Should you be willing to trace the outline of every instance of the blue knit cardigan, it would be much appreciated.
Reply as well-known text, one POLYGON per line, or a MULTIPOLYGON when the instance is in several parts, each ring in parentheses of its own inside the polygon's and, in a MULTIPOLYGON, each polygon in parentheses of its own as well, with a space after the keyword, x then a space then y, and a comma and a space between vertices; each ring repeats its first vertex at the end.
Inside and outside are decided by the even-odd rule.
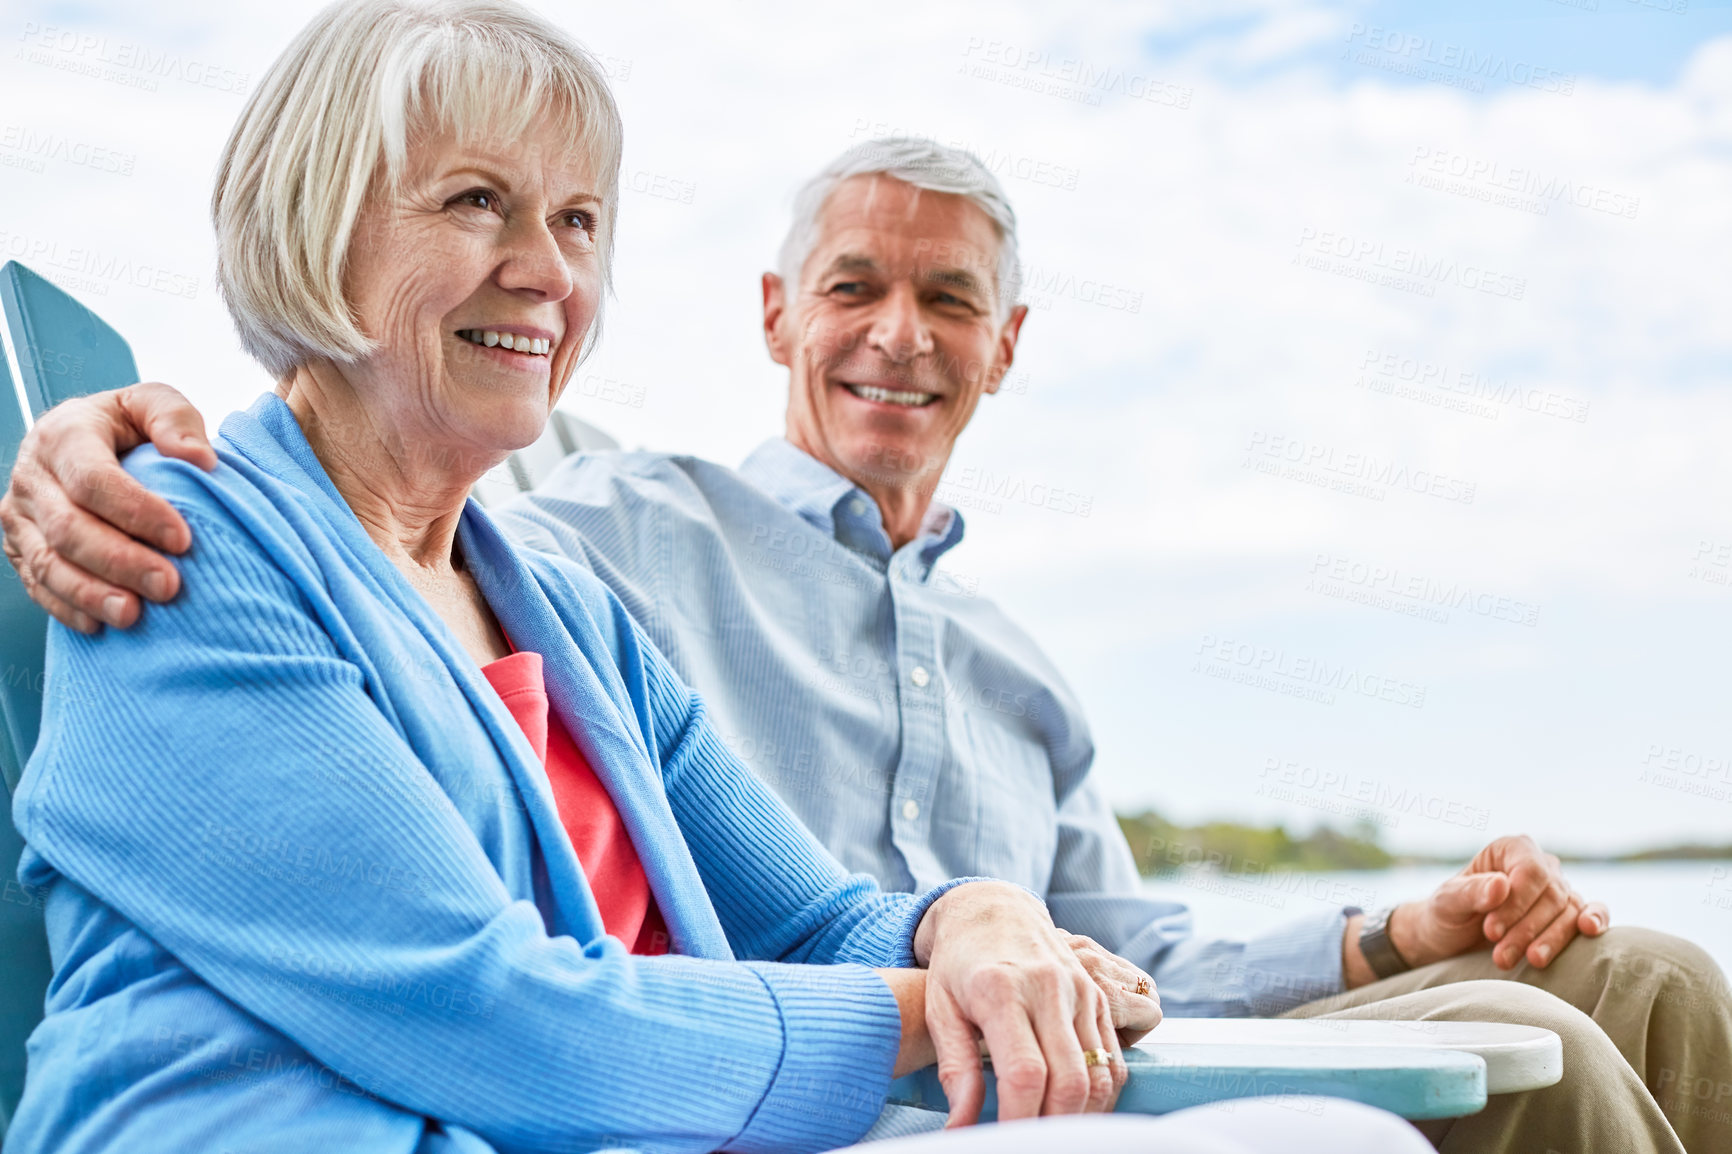
POLYGON ((30 1041, 27 1091, 7 1138, 8 1152, 143 1151, 800 1151, 829 1149, 856 1139, 879 1113, 899 1042, 899 1013, 887 986, 866 967, 910 965, 913 927, 936 895, 883 894, 866 875, 848 875, 719 740, 702 708, 604 585, 578 566, 514 548, 472 501, 458 530, 463 559, 515 645, 544 654, 550 702, 609 791, 637 847, 676 954, 634 958, 605 929, 533 749, 462 646, 373 543, 330 482, 284 402, 272 395, 224 422, 213 475, 141 448, 125 467, 181 510, 194 531, 180 595, 126 631, 50 633, 43 733, 14 802, 25 885, 43 888, 55 970, 44 1021, 30 1041))

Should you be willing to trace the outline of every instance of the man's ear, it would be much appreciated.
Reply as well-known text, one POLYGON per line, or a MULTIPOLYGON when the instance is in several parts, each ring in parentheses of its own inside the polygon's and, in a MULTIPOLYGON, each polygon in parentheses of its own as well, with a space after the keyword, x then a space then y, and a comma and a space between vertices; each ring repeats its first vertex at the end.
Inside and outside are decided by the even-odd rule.
POLYGON ((762 275, 763 319, 764 335, 767 348, 774 362, 785 367, 791 367, 790 351, 782 333, 781 327, 787 305, 782 277, 774 273, 767 272, 762 275))
POLYGON ((1016 345, 1020 334, 1020 330, 1028 312, 1027 305, 1016 305, 1001 328, 997 338, 995 363, 984 392, 994 395, 999 389, 1003 379, 1013 363, 1016 345))

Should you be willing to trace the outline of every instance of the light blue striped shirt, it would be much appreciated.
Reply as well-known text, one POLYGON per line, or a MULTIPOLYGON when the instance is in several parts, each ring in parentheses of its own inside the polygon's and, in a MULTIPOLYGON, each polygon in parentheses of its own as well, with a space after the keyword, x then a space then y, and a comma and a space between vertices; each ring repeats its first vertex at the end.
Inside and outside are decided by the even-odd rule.
POLYGON ((956 876, 997 876, 1044 895, 1057 925, 1094 938, 1152 973, 1167 1013, 1177 1016, 1272 1015, 1340 989, 1344 909, 1324 908, 1247 942, 1197 938, 1187 906, 1148 894, 1091 766, 1095 749, 1080 705, 1052 662, 1000 609, 934 565, 963 538, 962 515, 937 504, 916 540, 894 550, 874 501, 850 481, 779 437, 758 448, 737 471, 693 457, 638 452, 575 454, 533 491, 500 509, 498 522, 524 544, 587 564, 614 590, 687 682, 700 691, 723 738, 849 869, 874 875, 888 890, 919 891, 956 876))

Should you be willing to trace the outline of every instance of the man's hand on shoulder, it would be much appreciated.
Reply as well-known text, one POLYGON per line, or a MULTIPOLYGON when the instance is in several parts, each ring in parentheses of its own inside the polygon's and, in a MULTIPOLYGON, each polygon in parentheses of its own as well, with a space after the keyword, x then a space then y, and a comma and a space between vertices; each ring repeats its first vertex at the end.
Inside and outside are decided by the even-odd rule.
POLYGON ((162 453, 212 470, 218 462, 199 413, 180 393, 165 384, 141 384, 68 401, 43 414, 22 442, 6 494, 0 500, 0 523, 6 559, 17 571, 31 597, 63 624, 90 634, 104 624, 130 628, 141 612, 140 596, 162 603, 178 593, 179 571, 159 550, 179 554, 191 546, 190 528, 170 504, 147 490, 120 467, 119 455, 148 440, 162 453))
POLYGON ((1390 941, 1409 964, 1418 967, 1491 945, 1495 964, 1502 969, 1514 969, 1524 959, 1537 968, 1547 967, 1578 935, 1599 936, 1610 926, 1609 912, 1602 902, 1588 902, 1574 891, 1563 876, 1558 857, 1543 851, 1529 836, 1500 837, 1483 849, 1459 874, 1442 884, 1429 898, 1400 905, 1389 922, 1390 941))

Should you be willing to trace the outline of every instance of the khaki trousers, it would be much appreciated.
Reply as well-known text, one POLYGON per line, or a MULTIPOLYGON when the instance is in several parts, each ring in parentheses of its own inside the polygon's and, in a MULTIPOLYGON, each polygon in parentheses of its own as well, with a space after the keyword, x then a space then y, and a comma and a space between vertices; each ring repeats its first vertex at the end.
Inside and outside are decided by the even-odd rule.
POLYGON ((1500 1021, 1535 1025, 1555 1031, 1562 1039, 1564 1073, 1560 1084, 1535 1092, 1493 1096, 1479 1115, 1418 1124, 1439 1150, 1452 1154, 1732 1154, 1732 992, 1712 958, 1687 940, 1634 927, 1614 927, 1598 938, 1578 938, 1544 971, 1522 964, 1510 972, 1497 969, 1488 950, 1422 968, 1298 1007, 1285 1016, 1411 1020, 1500 1021))

